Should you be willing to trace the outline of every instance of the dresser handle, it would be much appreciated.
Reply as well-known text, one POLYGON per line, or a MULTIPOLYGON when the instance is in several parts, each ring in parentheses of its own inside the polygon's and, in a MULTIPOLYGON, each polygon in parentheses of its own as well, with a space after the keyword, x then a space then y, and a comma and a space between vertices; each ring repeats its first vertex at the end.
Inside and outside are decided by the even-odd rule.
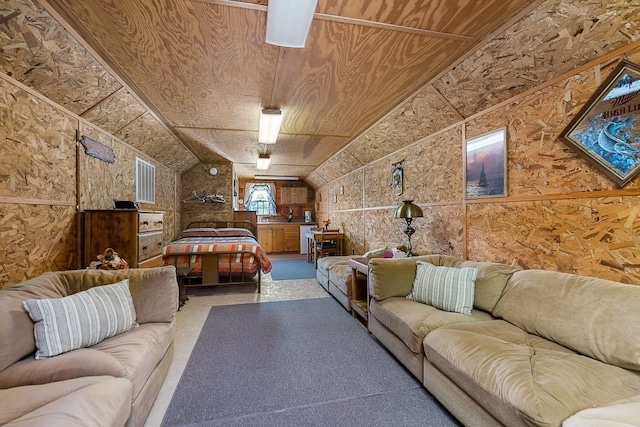
POLYGON ((142 224, 145 225, 149 225, 149 222, 147 221, 143 221, 142 224))
POLYGON ((161 247, 162 247, 163 243, 162 242, 158 242, 158 246, 161 247))
POLYGON ((148 245, 144 245, 142 248, 143 252, 144 251, 148 249, 148 245))
POLYGON ((163 224, 163 222, 161 219, 160 221, 156 221, 156 224, 161 225, 163 224))

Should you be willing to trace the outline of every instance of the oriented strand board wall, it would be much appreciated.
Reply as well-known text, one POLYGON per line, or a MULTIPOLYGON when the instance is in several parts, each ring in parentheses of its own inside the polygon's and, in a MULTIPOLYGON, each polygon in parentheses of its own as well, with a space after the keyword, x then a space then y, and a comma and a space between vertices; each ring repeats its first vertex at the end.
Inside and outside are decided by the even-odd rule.
POLYGON ((2 148, 0 158, 0 267, 0 288, 13 284, 46 271, 73 268, 77 260, 75 195, 76 191, 76 147, 74 143, 76 120, 26 91, 0 79, 0 144, 2 148))
POLYGON ((214 164, 207 164, 203 163, 195 165, 184 173, 182 177, 180 208, 182 213, 181 223, 181 229, 184 229, 190 222, 207 220, 212 221, 225 220, 229 220, 233 218, 233 168, 231 162, 217 162, 214 164), (194 189, 198 197, 203 196, 204 191, 209 195, 221 194, 227 203, 189 203, 184 201, 191 198, 194 189), (213 165, 217 170, 217 174, 212 176, 209 171, 213 165))
POLYGON ((573 72, 539 85, 483 111, 440 129, 434 129, 432 134, 359 169, 364 175, 353 172, 318 186, 317 192, 323 199, 317 202, 319 219, 337 221, 347 232, 347 247, 367 250, 373 241, 398 239, 405 241, 401 220, 393 219, 393 210, 404 199, 413 199, 422 206, 426 217, 415 221, 417 231, 412 240, 415 252, 450 254, 475 260, 501 262, 525 268, 539 268, 600 277, 640 285, 640 178, 636 178, 623 189, 616 188, 615 184, 575 154, 557 138, 560 133, 622 58, 640 63, 640 49, 625 48, 618 54, 607 55, 573 72), (508 198, 464 200, 462 167, 464 140, 506 126, 508 142, 508 198), (390 187, 392 163, 404 160, 405 192, 399 197, 393 195, 390 187), (341 185, 356 193, 332 202, 341 185), (361 218, 364 226, 352 225, 361 218))
POLYGON ((179 175, 107 133, 90 125, 79 117, 33 91, 25 88, 7 76, 0 76, 0 142, 3 151, 0 157, 0 239, 2 243, 0 250, 0 289, 46 272, 77 268, 80 257, 78 229, 79 217, 76 212, 76 203, 80 210, 112 208, 114 199, 134 200, 134 159, 138 155, 156 166, 156 205, 142 205, 140 208, 165 211, 165 243, 176 236, 176 224, 179 220, 179 207, 176 202, 176 190, 179 184, 179 175), (75 144, 76 130, 111 147, 116 155, 116 163, 110 164, 86 155, 83 148, 75 144))

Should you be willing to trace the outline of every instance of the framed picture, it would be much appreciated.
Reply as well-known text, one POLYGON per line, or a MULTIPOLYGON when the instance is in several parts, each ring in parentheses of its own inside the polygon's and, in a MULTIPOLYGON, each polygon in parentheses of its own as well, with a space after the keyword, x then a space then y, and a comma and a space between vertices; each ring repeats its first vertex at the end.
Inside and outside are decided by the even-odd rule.
POLYGON ((631 181, 640 171, 640 130, 635 127, 640 121, 640 66, 627 61, 622 61, 559 136, 561 140, 621 187, 631 181))
POLYGON ((506 127, 474 138, 466 140, 464 177, 465 189, 465 195, 467 199, 487 197, 507 197, 507 162, 506 127))

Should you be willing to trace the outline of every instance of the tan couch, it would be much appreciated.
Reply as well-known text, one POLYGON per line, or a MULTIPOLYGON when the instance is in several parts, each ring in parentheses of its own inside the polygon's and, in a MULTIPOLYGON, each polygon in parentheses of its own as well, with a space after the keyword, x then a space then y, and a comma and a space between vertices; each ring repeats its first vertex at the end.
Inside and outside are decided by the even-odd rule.
POLYGON ((178 305, 178 290, 174 267, 111 271, 83 270, 49 273, 0 291, 0 425, 60 425, 143 426, 170 366, 173 357, 174 321, 178 305), (64 297, 97 286, 114 283, 129 278, 129 286, 136 312, 139 327, 107 339, 89 348, 76 349, 50 358, 35 360, 34 324, 21 303, 27 299, 64 297))
POLYGON ((600 279, 540 270, 518 270, 507 265, 466 261, 452 257, 436 255, 398 260, 370 260, 369 288, 371 295, 369 322, 370 332, 393 353, 455 417, 468 426, 582 426, 609 425, 624 418, 627 425, 637 425, 640 412, 640 320, 640 286, 627 285, 600 279), (416 269, 416 259, 437 265, 477 268, 474 307, 471 315, 447 312, 405 298, 411 292, 416 269))
POLYGON ((371 258, 378 257, 383 258, 385 250, 398 249, 401 251, 406 251, 406 247, 402 244, 390 242, 375 242, 371 244, 371 250, 361 255, 339 256, 333 256, 323 257, 317 260, 316 278, 319 284, 337 300, 347 311, 351 311, 352 287, 352 270, 349 264, 349 259, 357 257, 362 257, 371 258))

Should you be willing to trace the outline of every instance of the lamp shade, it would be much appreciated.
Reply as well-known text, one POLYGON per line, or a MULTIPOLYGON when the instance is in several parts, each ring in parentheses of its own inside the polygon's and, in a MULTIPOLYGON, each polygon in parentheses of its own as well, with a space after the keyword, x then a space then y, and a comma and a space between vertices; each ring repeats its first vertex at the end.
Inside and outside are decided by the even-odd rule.
POLYGON ((269 0, 267 8, 266 43, 284 47, 297 48, 304 48, 310 27, 317 4, 317 0, 269 0))
POLYGON ((394 218, 412 218, 423 217, 423 212, 419 206, 412 204, 413 200, 404 200, 402 205, 397 208, 394 214, 394 218))
POLYGON ((263 109, 260 115, 260 120, 258 138, 258 143, 275 144, 277 140, 283 118, 281 110, 277 109, 263 109))
POLYGON ((256 168, 259 170, 264 170, 268 169, 271 160, 269 155, 267 154, 260 154, 258 159, 257 162, 256 168))

